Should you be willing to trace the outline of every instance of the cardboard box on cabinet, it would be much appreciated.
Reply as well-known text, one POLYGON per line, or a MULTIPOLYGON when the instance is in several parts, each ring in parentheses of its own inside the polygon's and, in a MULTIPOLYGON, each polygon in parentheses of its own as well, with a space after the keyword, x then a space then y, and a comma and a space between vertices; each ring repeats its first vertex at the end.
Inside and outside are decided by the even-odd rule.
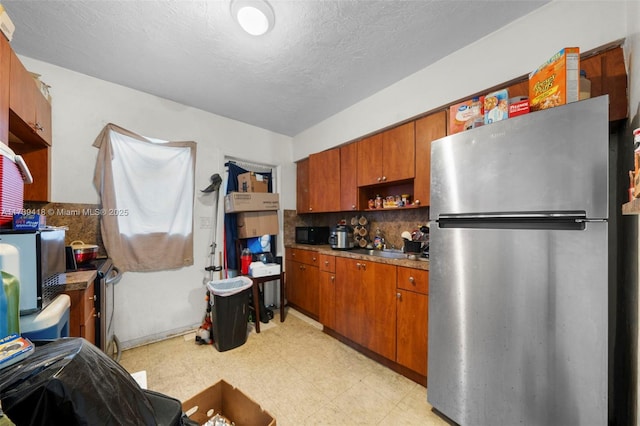
POLYGON ((257 237, 265 235, 277 235, 279 230, 277 211, 261 211, 257 212, 244 212, 237 215, 238 238, 248 238, 257 237))
POLYGON ((252 172, 249 172, 238 175, 238 184, 239 192, 253 192, 268 193, 268 179, 264 176, 258 173, 252 172))
POLYGON ((258 404, 238 389, 229 384, 224 380, 220 380, 219 382, 199 393, 182 403, 183 412, 192 420, 202 425, 206 423, 217 415, 221 415, 231 422, 239 426, 245 425, 260 426, 276 426, 276 419, 258 404))
POLYGON ((0 31, 10 43, 11 42, 13 34, 15 30, 15 26, 4 8, 0 3, 0 31))

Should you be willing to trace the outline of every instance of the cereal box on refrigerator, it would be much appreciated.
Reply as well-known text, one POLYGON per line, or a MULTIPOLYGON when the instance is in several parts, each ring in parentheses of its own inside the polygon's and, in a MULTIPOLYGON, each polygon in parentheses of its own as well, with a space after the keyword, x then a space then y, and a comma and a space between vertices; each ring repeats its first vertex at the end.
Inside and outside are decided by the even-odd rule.
POLYGON ((537 69, 529 75, 529 89, 530 107, 531 111, 536 111, 566 104, 579 100, 579 87, 580 53, 578 47, 568 47, 559 51, 537 69))

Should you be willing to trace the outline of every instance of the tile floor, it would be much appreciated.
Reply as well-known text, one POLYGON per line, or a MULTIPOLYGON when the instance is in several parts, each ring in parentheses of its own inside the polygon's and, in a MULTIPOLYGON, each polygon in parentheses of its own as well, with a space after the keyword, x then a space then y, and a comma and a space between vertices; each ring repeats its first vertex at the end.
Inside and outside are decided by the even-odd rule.
POLYGON ((323 333, 319 324, 294 310, 289 310, 285 322, 279 322, 279 312, 269 324, 262 324, 261 333, 251 332, 245 345, 220 353, 212 345, 197 345, 194 333, 124 351, 120 362, 130 373, 146 370, 148 388, 184 401, 222 378, 240 389, 275 417, 279 426, 296 425, 340 425, 349 424, 372 425, 448 425, 432 411, 426 399, 426 388, 369 359, 352 349, 323 333))

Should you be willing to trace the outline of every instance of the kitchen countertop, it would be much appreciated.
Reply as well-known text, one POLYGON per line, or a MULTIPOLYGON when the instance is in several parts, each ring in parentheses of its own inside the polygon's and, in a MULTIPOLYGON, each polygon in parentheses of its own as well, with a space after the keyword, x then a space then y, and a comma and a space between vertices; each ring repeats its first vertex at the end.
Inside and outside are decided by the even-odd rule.
POLYGON ((87 270, 85 271, 67 272, 59 275, 59 284, 63 285, 65 286, 64 291, 84 290, 92 283, 93 283, 97 276, 97 270, 87 270))
POLYGON ((330 245, 315 245, 297 244, 293 244, 286 244, 284 248, 294 248, 315 251, 321 254, 329 255, 354 259, 364 260, 381 263, 412 268, 414 269, 429 270, 429 260, 392 259, 352 252, 349 250, 335 250, 330 247, 330 245))

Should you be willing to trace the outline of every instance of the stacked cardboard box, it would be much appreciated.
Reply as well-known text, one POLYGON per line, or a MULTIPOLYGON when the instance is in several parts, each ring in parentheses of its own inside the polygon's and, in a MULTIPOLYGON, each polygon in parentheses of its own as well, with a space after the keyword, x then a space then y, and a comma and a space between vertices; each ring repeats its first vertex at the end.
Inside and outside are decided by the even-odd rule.
POLYGON ((255 173, 245 173, 238 176, 238 186, 242 192, 233 192, 225 196, 225 213, 237 213, 238 234, 238 238, 246 238, 259 237, 265 235, 274 235, 278 234, 279 228, 277 211, 279 208, 279 195, 276 193, 271 193, 267 192, 267 181, 258 177, 255 173))

